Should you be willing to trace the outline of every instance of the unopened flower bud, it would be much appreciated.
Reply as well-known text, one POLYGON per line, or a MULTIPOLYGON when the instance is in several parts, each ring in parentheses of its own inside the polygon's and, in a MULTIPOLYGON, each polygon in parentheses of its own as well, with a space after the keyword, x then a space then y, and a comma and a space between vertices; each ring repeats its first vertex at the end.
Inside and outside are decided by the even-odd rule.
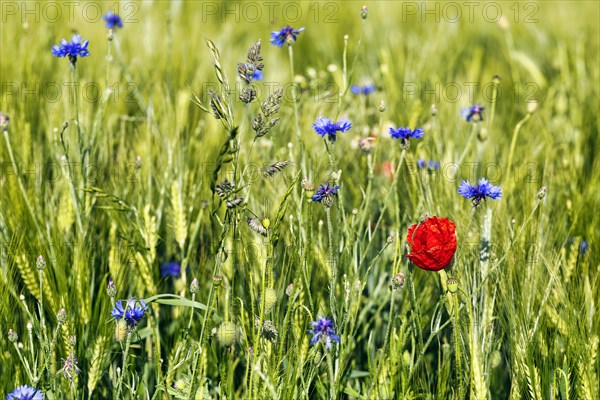
POLYGON ((492 79, 492 82, 497 85, 498 84, 501 82, 501 78, 497 75, 494 75, 492 79))
POLYGON ((388 236, 386 242, 389 244, 391 244, 395 242, 396 238, 394 234, 392 234, 388 236))
POLYGON ((429 217, 428 213, 423 213, 420 218, 420 223, 424 223, 429 217))
POLYGON ((108 32, 107 37, 108 41, 112 41, 114 36, 113 33, 113 29, 109 29, 108 32))
POLYGON ((59 323, 64 323, 66 320, 66 310, 63 308, 61 308, 57 313, 57 319, 59 323))
POLYGON ((480 142, 485 142, 488 138, 488 132, 487 128, 483 127, 479 130, 477 137, 480 142))
POLYGON ((384 100, 381 100, 378 108, 379 112, 384 112, 386 109, 386 105, 384 100))
POLYGON ((223 277, 220 275, 213 275, 211 279, 212 279, 213 284, 215 287, 219 287, 222 285, 223 281, 223 277))
POLYGON ((434 104, 432 104, 430 108, 430 113, 432 116, 436 116, 438 111, 436 105, 434 104))
POLYGON ((76 341, 76 336, 72 335, 71 334, 68 338, 68 344, 72 347, 74 347, 76 345, 77 339, 76 341))
POLYGON ((400 272, 393 277, 391 281, 391 285, 393 289, 399 289, 403 288, 405 281, 405 276, 404 274, 400 272))
POLYGON ((8 333, 8 337, 9 341, 14 343, 15 342, 18 340, 18 335, 13 329, 9 329, 8 333))
POLYGON ((46 262, 43 256, 41 255, 37 257, 36 264, 36 268, 43 271, 46 267, 46 262))
POLYGON ((453 294, 457 292, 458 290, 458 280, 452 277, 449 277, 446 282, 448 291, 453 294))
POLYGON ((217 328, 212 332, 222 346, 228 347, 235 343, 237 336, 237 328, 235 324, 231 322, 224 322, 217 328))
POLYGON ((527 111, 529 114, 533 114, 537 109, 539 104, 537 100, 532 100, 527 102, 527 111))
POLYGON ((537 196, 539 200, 541 200, 546 196, 547 192, 547 190, 545 186, 543 186, 538 192, 537 196))
POLYGON ((292 283, 290 283, 286 288, 285 292, 288 297, 291 297, 293 295, 294 289, 294 284, 292 283))
POLYGON ((114 280, 109 280, 109 282, 107 286, 106 292, 109 297, 113 298, 115 297, 117 293, 117 289, 113 281, 114 280))
POLYGON ((353 215, 357 215, 359 211, 357 208, 353 208, 352 213, 353 215))
POLYGON ((368 18, 368 9, 366 5, 363 5, 361 9, 361 17, 364 21, 365 20, 368 18))
POLYGON ((0 129, 4 131, 7 131, 8 129, 9 121, 9 117, 6 115, 0 112, 0 129))
POLYGON ((264 217, 262 221, 262 225, 263 227, 268 229, 270 226, 271 221, 270 220, 268 217, 264 217))
POLYGON ((197 278, 194 278, 190 284, 190 291, 193 295, 194 294, 199 292, 199 283, 197 278))

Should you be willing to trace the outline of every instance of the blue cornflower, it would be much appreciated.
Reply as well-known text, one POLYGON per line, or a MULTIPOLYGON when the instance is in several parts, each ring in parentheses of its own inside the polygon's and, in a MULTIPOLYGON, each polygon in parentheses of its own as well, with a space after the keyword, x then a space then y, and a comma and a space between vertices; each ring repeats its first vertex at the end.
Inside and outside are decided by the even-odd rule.
POLYGON ((324 343, 325 348, 329 350, 332 346, 333 342, 340 343, 340 337, 335 333, 334 328, 334 323, 329 319, 319 315, 316 321, 311 322, 313 329, 308 332, 313 335, 310 341, 311 345, 313 345, 320 341, 324 343))
POLYGON ((252 80, 262 80, 263 78, 263 71, 258 69, 257 70, 256 69, 252 75, 252 80))
POLYGON ((115 14, 108 10, 107 14, 102 17, 102 18, 106 23, 106 28, 111 29, 116 28, 114 27, 121 28, 123 27, 123 22, 121 18, 118 14, 115 14))
POLYGON ((179 277, 181 272, 181 267, 179 263, 171 261, 165 264, 160 264, 160 271, 161 277, 173 276, 174 277, 179 277))
POLYGON ((426 160, 422 159, 418 159, 417 161, 417 165, 418 169, 422 169, 426 168, 427 164, 426 160))
POLYGON ((352 85, 350 88, 351 93, 355 95, 367 95, 372 94, 375 90, 375 85, 371 84, 362 86, 356 85, 352 85))
POLYGON ((43 400, 44 396, 43 392, 27 385, 23 385, 18 387, 12 392, 6 396, 6 400, 43 400))
POLYGON ((432 160, 430 160, 428 164, 429 170, 433 171, 438 170, 439 170, 440 166, 440 163, 436 161, 432 160))
POLYGON ((469 108, 463 109, 461 112, 462 116, 465 117, 467 122, 478 122, 483 120, 483 115, 484 107, 478 104, 474 104, 469 108))
POLYGON ((52 50, 52 54, 56 57, 63 57, 68 56, 72 64, 75 65, 78 56, 82 57, 89 56, 90 54, 87 47, 89 42, 88 40, 81 42, 81 35, 74 35, 70 43, 64 38, 61 40, 60 45, 53 46, 52 50))
POLYGON ((148 307, 143 300, 130 299, 126 301, 122 300, 116 302, 116 306, 111 311, 111 315, 117 320, 125 320, 129 328, 135 328, 137 325, 144 317, 148 308, 148 307))
POLYGON ((407 140, 411 138, 417 139, 423 137, 424 132, 421 128, 417 128, 414 130, 412 130, 408 127, 400 127, 396 129, 390 127, 389 133, 394 139, 398 139, 407 140))
POLYGON ((587 241, 583 240, 580 245, 579 249, 579 253, 583 256, 585 255, 589 247, 589 245, 587 241))
POLYGON ((335 123, 330 119, 323 117, 319 117, 313 125, 313 129, 314 129, 316 133, 323 137, 327 136, 331 142, 335 142, 337 132, 346 132, 353 126, 349 120, 345 119, 340 120, 335 123))
POLYGON ((288 26, 284 27, 279 31, 273 31, 271 34, 271 38, 270 43, 277 46, 281 48, 286 42, 290 46, 295 40, 296 42, 297 36, 305 29, 303 27, 297 30, 288 25, 288 26))
POLYGON ((501 197, 501 189, 499 186, 495 186, 489 183, 487 179, 481 178, 476 186, 471 185, 468 181, 463 180, 459 188, 458 193, 467 199, 472 199, 473 206, 477 206, 482 200, 486 201, 486 198, 497 199, 501 197))
POLYGON ((337 196, 337 191, 341 188, 338 185, 332 186, 328 183, 325 183, 320 186, 312 197, 312 202, 319 202, 323 204, 327 207, 331 207, 333 200, 334 196, 337 196))

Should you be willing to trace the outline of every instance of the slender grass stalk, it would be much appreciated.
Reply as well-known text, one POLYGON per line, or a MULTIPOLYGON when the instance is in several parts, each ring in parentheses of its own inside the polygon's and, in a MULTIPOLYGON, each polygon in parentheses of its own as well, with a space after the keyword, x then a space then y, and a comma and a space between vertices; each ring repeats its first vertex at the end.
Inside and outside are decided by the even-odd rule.
POLYGON ((292 100, 294 113, 295 125, 296 138, 298 142, 299 147, 299 151, 301 155, 302 164, 302 170, 303 176, 307 176, 307 167, 306 158, 304 150, 304 143, 301 137, 300 122, 298 108, 298 103, 296 87, 294 87, 295 78, 293 46, 288 45, 288 53, 290 66, 290 70, 292 86, 292 100))
POLYGON ((505 179, 504 183, 508 183, 510 179, 512 162, 518 136, 519 133, 522 127, 531 117, 532 113, 527 113, 524 118, 517 123, 513 132, 509 153, 507 161, 505 179))

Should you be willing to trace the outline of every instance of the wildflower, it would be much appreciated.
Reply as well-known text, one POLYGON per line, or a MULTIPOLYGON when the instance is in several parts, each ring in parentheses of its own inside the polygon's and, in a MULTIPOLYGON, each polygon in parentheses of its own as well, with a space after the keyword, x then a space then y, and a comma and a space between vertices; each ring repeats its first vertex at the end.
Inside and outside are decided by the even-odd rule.
POLYGON ((81 42, 81 36, 76 34, 73 37, 70 43, 64 38, 61 40, 60 45, 56 45, 52 47, 52 52, 55 57, 63 57, 68 56, 70 61, 74 67, 78 56, 81 57, 89 56, 88 45, 89 41, 87 40, 81 42))
POLYGON ((417 162, 417 167, 418 169, 422 169, 426 168, 427 162, 423 159, 418 159, 417 162))
POLYGON ((484 107, 478 104, 474 104, 469 108, 463 109, 461 113, 463 117, 465 117, 467 122, 478 122, 483 120, 483 115, 484 107))
POLYGON ((440 166, 440 163, 436 161, 430 160, 428 164, 428 167, 430 171, 432 171, 439 170, 440 166))
POLYGON ((327 136, 329 140, 333 143, 336 139, 337 132, 346 132, 353 126, 349 120, 345 119, 340 120, 335 123, 330 119, 323 117, 319 117, 313 125, 313 129, 314 129, 316 133, 323 137, 327 136))
POLYGON ((23 385, 18 387, 11 393, 6 396, 6 400, 43 400, 44 396, 43 392, 27 385, 23 385))
POLYGON ((111 311, 111 315, 117 320, 123 320, 127 323, 127 327, 131 329, 135 328, 139 322, 141 322, 145 315, 148 307, 143 300, 130 299, 126 301, 125 300, 121 300, 117 302, 115 308, 111 311))
POLYGON ((368 138, 362 138, 358 140, 358 146, 361 151, 365 154, 370 154, 373 150, 375 146, 374 142, 376 138, 370 137, 366 137, 368 138))
POLYGON ((396 129, 391 127, 389 132, 391 136, 395 139, 400 139, 404 141, 410 138, 418 139, 424 136, 424 131, 420 128, 412 130, 408 127, 400 127, 396 129))
POLYGON ((340 337, 335 333, 334 328, 334 323, 329 319, 320 315, 316 321, 311 322, 313 329, 308 332, 313 335, 310 341, 311 345, 313 345, 320 341, 324 343, 326 349, 330 350, 333 342, 340 343, 340 337))
POLYGON ((263 72, 264 71, 256 69, 252 75, 252 80, 262 80, 263 78, 263 72))
POLYGON ((74 354, 70 354, 66 359, 62 359, 63 363, 63 367, 60 372, 66 377, 72 381, 75 377, 81 370, 77 367, 78 361, 74 354))
POLYGON ((7 131, 8 129, 9 122, 10 118, 5 114, 1 112, 0 113, 0 129, 3 131, 7 131))
POLYGON ((362 86, 356 85, 352 85, 350 88, 351 93, 355 95, 368 95, 374 93, 375 89, 375 85, 371 84, 366 85, 362 86))
POLYGON ((296 41, 297 37, 304 29, 304 27, 297 30, 293 28, 289 26, 284 27, 279 31, 273 31, 271 34, 271 38, 270 43, 281 48, 286 42, 288 45, 292 45, 296 41))
POLYGON ((589 245, 587 241, 583 240, 582 241, 579 248, 579 253, 583 256, 585 255, 589 247, 589 245))
POLYGON ((319 202, 323 204, 327 207, 331 207, 333 203, 333 196, 337 196, 337 192, 340 187, 339 185, 331 186, 328 182, 320 186, 312 197, 312 202, 319 202))
POLYGON ((14 343, 15 342, 18 340, 18 334, 12 329, 10 329, 9 328, 7 338, 8 336, 9 341, 14 343))
POLYGON ((489 183, 487 179, 481 178, 476 186, 471 185, 468 181, 463 180, 461 185, 459 188, 458 193, 467 199, 472 199, 473 206, 477 206, 483 200, 485 201, 488 197, 495 200, 501 197, 501 189, 499 186, 495 186, 489 183))
POLYGON ((438 218, 434 216, 421 223, 412 225, 408 230, 407 237, 407 243, 410 248, 411 253, 406 255, 417 267, 429 271, 438 271, 447 267, 451 262, 457 247, 457 242, 455 232, 455 224, 447 218, 438 218))
POLYGON ((106 28, 110 29, 114 29, 115 27, 120 28, 124 27, 123 26, 123 22, 121 18, 118 14, 115 14, 108 10, 107 14, 102 17, 102 18, 106 23, 106 28))
POLYGON ((170 276, 175 277, 179 277, 181 272, 181 267, 179 263, 171 261, 165 264, 160 264, 160 271, 161 277, 166 277, 170 276))

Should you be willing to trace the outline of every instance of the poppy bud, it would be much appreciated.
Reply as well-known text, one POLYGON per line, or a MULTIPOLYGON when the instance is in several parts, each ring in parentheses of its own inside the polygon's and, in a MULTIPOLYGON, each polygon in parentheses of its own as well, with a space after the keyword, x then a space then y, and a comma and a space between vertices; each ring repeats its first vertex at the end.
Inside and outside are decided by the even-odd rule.
POLYGON ((449 292, 453 294, 457 292, 458 288, 458 280, 452 277, 449 277, 447 280, 447 288, 449 292))
POLYGON ((234 344, 237 338, 237 328, 235 324, 231 322, 224 322, 214 331, 214 335, 215 335, 219 343, 223 346, 228 347, 234 344))

